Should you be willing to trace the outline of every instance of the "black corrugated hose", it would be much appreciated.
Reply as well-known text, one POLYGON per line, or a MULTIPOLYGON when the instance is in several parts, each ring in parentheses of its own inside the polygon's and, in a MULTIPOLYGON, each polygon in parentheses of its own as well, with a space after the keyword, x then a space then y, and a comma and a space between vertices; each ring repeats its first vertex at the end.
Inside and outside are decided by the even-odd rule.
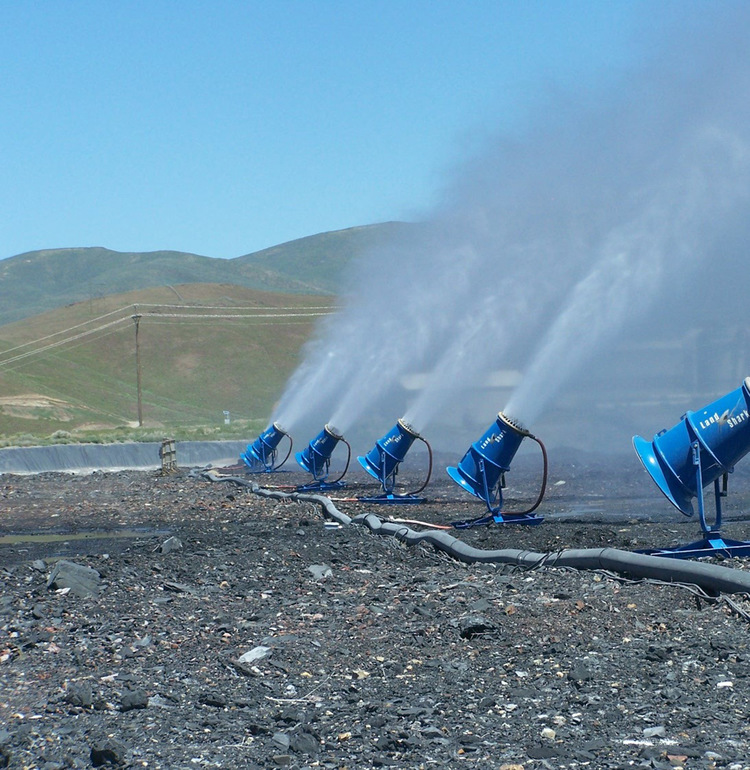
POLYGON ((300 493, 289 493, 264 489, 254 482, 237 476, 223 476, 210 470, 199 473, 212 481, 229 481, 250 488, 256 495, 278 499, 319 503, 325 515, 343 525, 362 524, 375 534, 393 536, 410 547, 421 543, 429 544, 463 563, 488 563, 514 565, 524 568, 556 567, 583 570, 605 570, 631 578, 656 580, 668 583, 694 584, 707 594, 714 595, 721 593, 750 593, 750 573, 711 563, 676 559, 630 552, 612 548, 582 549, 568 549, 555 552, 544 553, 514 549, 486 550, 472 547, 445 531, 432 531, 418 532, 403 524, 383 521, 373 514, 361 514, 352 519, 338 510, 331 499, 323 495, 300 493))

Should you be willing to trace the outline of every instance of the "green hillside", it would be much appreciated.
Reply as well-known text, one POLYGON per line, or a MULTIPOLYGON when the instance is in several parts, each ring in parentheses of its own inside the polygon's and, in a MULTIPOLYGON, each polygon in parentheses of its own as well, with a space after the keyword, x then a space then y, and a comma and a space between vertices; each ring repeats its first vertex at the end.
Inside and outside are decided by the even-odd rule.
POLYGON ((54 249, 29 252, 0 261, 0 324, 5 324, 69 304, 144 288, 193 283, 215 283, 232 284, 264 291, 310 294, 336 294, 342 269, 353 257, 411 226, 404 223, 385 223, 319 234, 296 240, 255 253, 227 260, 174 251, 139 253, 122 253, 98 247, 54 249))
POLYGON ((139 314, 139 338, 142 378, 142 405, 145 430, 180 435, 200 427, 203 435, 230 435, 236 430, 241 436, 263 427, 320 315, 329 312, 334 300, 330 297, 261 292, 228 284, 190 284, 141 290, 99 298, 93 298, 0 327, 0 435, 6 442, 21 443, 19 436, 49 436, 58 430, 80 438, 108 431, 127 431, 137 425, 137 401, 134 315, 139 314), (224 411, 230 411, 231 428, 224 425, 224 411))
POLYGON ((318 234, 276 246, 232 260, 245 275, 268 276, 264 288, 290 291, 285 282, 294 280, 299 289, 310 294, 326 293, 333 294, 338 292, 343 271, 352 258, 389 241, 397 239, 414 228, 413 224, 397 222, 358 227, 318 234), (280 281, 277 287, 273 280, 280 281))
POLYGON ((0 261, 0 290, 3 300, 0 310, 0 323, 6 323, 78 301, 153 286, 191 282, 231 282, 233 272, 223 261, 181 252, 119 253, 101 247, 45 250, 30 252, 0 261))

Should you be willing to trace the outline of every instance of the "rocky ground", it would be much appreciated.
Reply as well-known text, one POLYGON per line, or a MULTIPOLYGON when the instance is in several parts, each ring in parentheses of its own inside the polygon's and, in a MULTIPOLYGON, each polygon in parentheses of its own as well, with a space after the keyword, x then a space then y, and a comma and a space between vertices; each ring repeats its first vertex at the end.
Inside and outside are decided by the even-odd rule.
MULTIPOLYGON (((410 547, 356 524, 329 529, 319 504, 266 498, 230 481, 214 482, 182 470, 172 475, 137 472, 0 477, 0 768, 150 767, 155 768, 420 768, 473 766, 487 768, 750 768, 750 660, 748 615, 750 603, 743 594, 708 596, 692 586, 635 580, 605 572, 460 563, 429 545, 410 547)), ((697 522, 672 511, 634 460, 580 458, 554 457, 548 494, 540 510, 546 521, 537 527, 495 526, 452 533, 479 549, 526 549, 543 552, 607 546, 629 550, 689 542, 698 536, 697 522)), ((358 469, 349 475, 362 485, 330 493, 338 510, 352 517, 364 511, 443 524, 484 511, 438 471, 422 506, 383 507, 350 499, 373 488, 358 469)), ((749 539, 750 477, 734 475, 726 510, 726 536, 749 539)), ((511 507, 533 500, 538 482, 532 469, 519 468, 507 495, 511 507)), ((291 485, 308 480, 298 473, 253 477, 264 484, 291 485)), ((723 563, 741 571, 748 560, 734 559, 723 563)))

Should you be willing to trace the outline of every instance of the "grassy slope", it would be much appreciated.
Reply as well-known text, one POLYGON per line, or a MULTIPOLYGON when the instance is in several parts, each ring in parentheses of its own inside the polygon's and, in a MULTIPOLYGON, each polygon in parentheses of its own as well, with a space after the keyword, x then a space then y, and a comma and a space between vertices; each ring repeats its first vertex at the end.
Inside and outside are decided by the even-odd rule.
POLYGON ((117 293, 153 287, 193 283, 227 283, 265 291, 310 294, 334 294, 338 291, 342 271, 353 257, 412 226, 404 223, 385 223, 313 235, 231 260, 226 260, 173 251, 141 253, 121 253, 98 247, 59 249, 30 252, 0 261, 0 325, 22 319, 65 305, 117 293))
MULTIPOLYGON (((228 261, 179 252, 122 253, 96 247, 35 251, 0 261, 0 441, 21 434, 45 437, 56 431, 112 430, 137 420, 133 309, 133 303, 245 304, 266 307, 332 305, 346 266, 355 257, 409 231, 414 225, 392 222, 317 234, 228 261), (13 354, 4 351, 80 324, 99 323, 120 317, 122 324, 10 364, 3 363, 13 354), (96 318, 124 307, 120 313, 93 323, 96 318), (33 405, 28 397, 35 393, 44 396, 33 405)), ((261 428, 298 359, 299 351, 312 332, 316 318, 277 319, 269 323, 223 319, 157 319, 144 316, 140 326, 144 422, 155 430, 186 432, 192 426, 213 426, 230 435, 238 420, 255 421, 261 428), (232 427, 223 426, 223 410, 232 414, 232 427)))
MULTIPOLYGON (((265 293, 232 285, 194 284, 150 289, 83 302, 0 327, 0 351, 49 335, 51 330, 70 329, 121 307, 125 310, 102 321, 121 317, 123 322, 109 329, 3 367, 1 362, 13 354, 0 355, 0 397, 40 393, 61 403, 24 409, 6 404, 0 407, 0 434, 6 437, 24 433, 42 436, 60 430, 113 429, 137 419, 133 303, 174 303, 182 300, 185 304, 266 308, 300 308, 332 305, 331 298, 265 293)), ((144 423, 174 433, 176 428, 203 425, 223 427, 223 410, 230 410, 234 422, 239 419, 262 426, 298 359, 300 349, 311 333, 316 318, 227 319, 213 318, 190 319, 160 318, 144 314, 140 326, 144 423)))
MULTIPOLYGON (((294 278, 301 289, 311 294, 324 293, 334 294, 340 290, 342 274, 354 256, 365 254, 370 250, 413 229, 414 225, 401 222, 388 222, 380 224, 358 227, 318 234, 276 246, 232 260, 244 275, 246 271, 268 276, 268 288, 274 288, 272 276, 285 280, 294 278)), ((286 290, 281 282, 277 289, 286 290)))
POLYGON ((0 323, 6 323, 46 311, 63 305, 97 297, 153 286, 191 282, 230 282, 234 272, 225 261, 178 252, 122 253, 96 247, 90 248, 49 250, 31 252, 0 261, 0 285, 4 298, 0 314, 0 323))

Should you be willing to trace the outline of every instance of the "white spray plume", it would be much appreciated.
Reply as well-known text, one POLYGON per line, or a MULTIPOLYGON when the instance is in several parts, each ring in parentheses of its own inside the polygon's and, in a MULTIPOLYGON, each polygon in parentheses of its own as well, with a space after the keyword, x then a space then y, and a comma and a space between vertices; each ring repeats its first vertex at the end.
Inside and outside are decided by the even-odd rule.
POLYGON ((744 248, 750 241, 750 218, 747 211, 748 172, 750 56, 745 43, 750 9, 731 4, 709 21, 696 19, 685 28, 667 30, 669 42, 655 60, 593 99, 567 94, 556 99, 523 139, 496 138, 479 154, 458 169, 447 186, 442 204, 398 243, 384 245, 353 264, 339 313, 325 320, 286 389, 274 417, 291 430, 303 419, 332 423, 345 433, 379 400, 404 396, 398 381, 406 373, 431 372, 428 384, 406 409, 405 419, 423 434, 439 411, 495 368, 517 368, 525 378, 504 409, 512 416, 533 425, 565 381, 587 388, 587 360, 604 369, 621 334, 648 318, 651 331, 681 324, 704 325, 723 313, 729 324, 746 315, 744 248), (716 292, 719 280, 729 280, 720 310, 684 300, 685 291, 716 292), (701 284, 701 271, 711 267, 712 285, 701 284))

